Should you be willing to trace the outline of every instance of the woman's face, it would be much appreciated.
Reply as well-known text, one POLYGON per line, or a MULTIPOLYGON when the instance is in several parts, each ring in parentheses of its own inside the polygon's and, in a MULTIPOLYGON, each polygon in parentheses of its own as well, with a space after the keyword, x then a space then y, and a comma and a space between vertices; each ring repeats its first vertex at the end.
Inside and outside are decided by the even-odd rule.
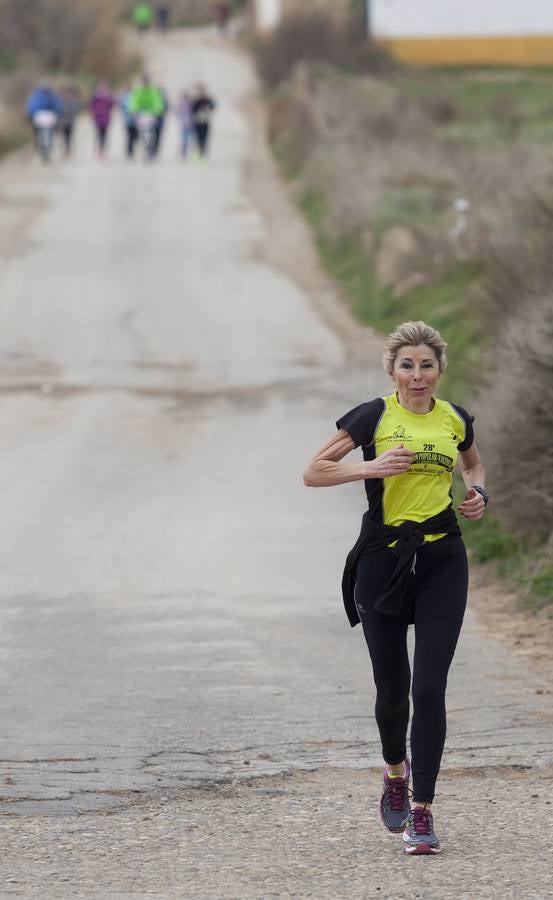
POLYGON ((425 344, 415 346, 405 345, 400 348, 394 361, 392 378, 396 386, 400 404, 406 408, 421 412, 429 411, 432 405, 432 399, 436 386, 441 374, 437 357, 433 349, 425 344))

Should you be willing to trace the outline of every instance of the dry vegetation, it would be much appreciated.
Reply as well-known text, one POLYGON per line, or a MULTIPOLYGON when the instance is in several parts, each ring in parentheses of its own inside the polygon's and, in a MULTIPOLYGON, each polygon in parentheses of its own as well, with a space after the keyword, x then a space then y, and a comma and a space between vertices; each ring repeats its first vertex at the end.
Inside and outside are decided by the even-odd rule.
POLYGON ((101 77, 114 81, 119 79, 137 63, 122 48, 118 26, 119 10, 113 0, 0 0, 0 154, 28 133, 24 128, 22 112, 25 99, 35 81, 47 73, 54 78, 72 76, 91 80, 101 77))
POLYGON ((290 76, 297 61, 323 61, 350 71, 386 71, 393 65, 389 55, 374 45, 369 48, 363 37, 363 13, 354 11, 349 17, 331 17, 322 9, 315 8, 308 14, 285 17, 281 27, 270 37, 258 39, 256 49, 260 74, 265 83, 274 87, 290 76))
POLYGON ((523 238, 516 244, 496 248, 490 260, 490 292, 496 315, 494 331, 496 338, 489 366, 488 384, 481 392, 479 404, 485 417, 483 444, 494 464, 495 501, 512 529, 522 536, 545 541, 553 532, 553 408, 551 404, 551 388, 553 381, 553 212, 543 217, 543 235, 539 240, 523 238))
POLYGON ((452 363, 446 393, 477 412, 479 440, 485 451, 494 511, 504 525, 494 524, 486 546, 490 555, 527 557, 523 575, 530 586, 539 585, 539 603, 553 598, 551 556, 553 525, 553 412, 550 401, 553 366, 553 198, 552 157, 553 77, 545 73, 466 73, 413 72, 376 63, 373 52, 360 64, 347 34, 317 15, 288 20, 275 36, 269 55, 264 44, 259 69, 269 88, 270 136, 276 153, 288 175, 294 179, 298 197, 312 223, 321 253, 333 275, 341 282, 359 317, 384 331, 405 318, 426 318, 442 329, 450 343, 452 363))
POLYGON ((61 70, 72 72, 85 69, 100 76, 117 77, 122 64, 116 10, 111 0, 0 0, 0 15, 1 51, 3 55, 22 56, 33 61, 46 70, 61 70))

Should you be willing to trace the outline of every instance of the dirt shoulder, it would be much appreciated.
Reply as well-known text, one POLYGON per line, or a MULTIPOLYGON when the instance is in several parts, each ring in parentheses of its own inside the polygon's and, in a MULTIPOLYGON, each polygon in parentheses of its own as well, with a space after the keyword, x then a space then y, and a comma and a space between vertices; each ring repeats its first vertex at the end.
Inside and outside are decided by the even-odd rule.
MULTIPOLYGON (((268 263, 283 270, 301 286, 319 312, 323 320, 342 340, 351 358, 379 366, 382 349, 382 335, 356 321, 342 297, 339 288, 323 270, 308 225, 295 206, 290 190, 283 189, 283 183, 266 141, 266 116, 262 103, 255 98, 250 98, 245 110, 251 124, 254 137, 249 161, 245 171, 247 189, 264 219, 267 237, 264 247, 258 251, 268 263)), ((508 592, 487 567, 472 565, 471 602, 479 621, 489 634, 506 645, 531 668, 543 677, 544 689, 553 691, 553 661, 550 650, 553 643, 553 618, 546 611, 536 614, 522 610, 515 592, 508 592)))
POLYGON ((493 782, 486 769, 443 770, 435 819, 443 850, 441 856, 412 859, 404 856, 401 837, 377 827, 376 801, 380 788, 381 772, 328 768, 317 771, 273 778, 168 791, 117 814, 117 836, 114 840, 114 816, 83 814, 75 818, 28 818, 26 828, 11 828, 3 835, 10 866, 5 878, 3 896, 22 895, 31 898, 138 896, 233 898, 314 897, 323 900, 341 898, 467 898, 545 898, 553 896, 548 831, 535 825, 550 820, 552 769, 540 770, 541 790, 537 791, 535 772, 508 768, 494 768, 493 782), (516 815, 505 816, 505 808, 516 809, 516 815))
POLYGON ((539 674, 543 681, 543 693, 553 693, 553 661, 551 650, 553 643, 553 617, 546 609, 537 613, 527 612, 520 608, 520 598, 516 593, 507 591, 487 566, 473 564, 471 570, 470 602, 477 616, 479 622, 491 636, 503 643, 530 668, 539 674))

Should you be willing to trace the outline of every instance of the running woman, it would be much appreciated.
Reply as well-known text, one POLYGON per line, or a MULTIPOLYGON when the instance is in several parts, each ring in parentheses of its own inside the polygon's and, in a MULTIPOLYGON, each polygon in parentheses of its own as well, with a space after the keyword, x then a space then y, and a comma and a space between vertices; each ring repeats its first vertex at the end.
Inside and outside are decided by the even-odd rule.
POLYGON ((65 152, 66 157, 70 157, 72 146, 73 134, 75 122, 81 107, 78 90, 72 85, 67 85, 60 90, 61 111, 58 122, 58 126, 63 136, 65 152))
POLYGON ((368 502, 359 537, 347 558, 342 583, 344 603, 351 627, 361 622, 371 659, 376 690, 375 712, 385 762, 383 791, 379 806, 381 822, 389 832, 402 833, 406 854, 438 854, 441 848, 433 826, 432 806, 446 734, 445 695, 448 671, 453 658, 466 607, 468 576, 466 552, 452 504, 451 489, 454 468, 458 463, 467 493, 457 511, 468 520, 482 519, 488 499, 484 471, 474 439, 472 417, 461 407, 434 396, 446 363, 446 344, 437 330, 420 321, 401 324, 386 340, 383 363, 396 388, 391 394, 362 403, 337 420, 338 433, 327 442, 309 464, 303 477, 306 486, 323 487, 364 480, 368 502), (415 626, 415 647, 412 680, 407 648, 408 624, 415 626), (412 768, 406 750, 410 686, 414 703, 410 737, 412 768), (355 447, 362 447, 363 462, 341 462, 355 447), (411 770, 413 780, 412 805, 409 798, 411 770))
POLYGON ((110 125, 115 100, 106 82, 100 82, 97 87, 90 101, 89 107, 96 129, 96 137, 98 158, 103 159, 105 154, 108 129, 110 125))
POLYGON ((212 114, 216 107, 215 101, 209 96, 204 85, 200 84, 197 88, 196 94, 192 101, 191 110, 193 126, 197 142, 198 152, 201 158, 205 159, 207 155, 209 142, 210 126, 212 114))

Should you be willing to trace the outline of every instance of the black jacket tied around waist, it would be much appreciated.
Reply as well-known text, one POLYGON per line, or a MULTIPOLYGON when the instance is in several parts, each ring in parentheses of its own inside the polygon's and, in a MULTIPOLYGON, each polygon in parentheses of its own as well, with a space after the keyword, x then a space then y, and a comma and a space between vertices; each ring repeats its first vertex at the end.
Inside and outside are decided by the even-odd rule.
POLYGON ((360 621, 354 597, 357 564, 360 557, 382 549, 397 541, 393 551, 397 558, 397 564, 388 582, 374 605, 374 612, 390 615, 400 615, 404 608, 409 580, 416 552, 424 542, 424 536, 430 534, 445 534, 460 535, 461 533, 454 511, 451 506, 438 514, 421 522, 406 521, 398 526, 385 525, 374 521, 369 517, 369 510, 363 515, 361 529, 358 539, 346 558, 342 581, 342 595, 347 616, 352 628, 360 621))

